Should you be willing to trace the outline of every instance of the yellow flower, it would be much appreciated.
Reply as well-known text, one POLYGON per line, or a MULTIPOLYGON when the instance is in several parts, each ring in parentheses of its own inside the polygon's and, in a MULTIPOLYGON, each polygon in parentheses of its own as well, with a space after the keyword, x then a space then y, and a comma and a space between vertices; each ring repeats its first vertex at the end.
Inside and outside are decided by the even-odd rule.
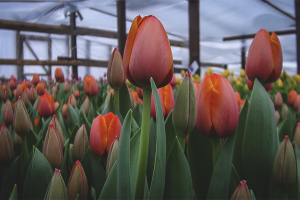
POLYGON ((233 76, 234 75, 234 71, 232 70, 231 69, 230 75, 233 76))
POLYGON ((185 71, 183 70, 181 70, 181 76, 184 77, 185 75, 185 71))
POLYGON ((208 74, 212 74, 213 72, 211 67, 209 67, 208 70, 208 74))
POLYGON ((246 83, 244 86, 244 90, 248 90, 248 87, 246 83))
POLYGON ((192 81, 195 81, 195 79, 192 75, 192 81))
POLYGON ((199 75, 197 74, 195 74, 195 78, 198 79, 199 79, 199 75))
POLYGON ((283 84, 281 79, 279 78, 277 81, 278 87, 281 88, 283 87, 283 84))
POLYGON ((240 74, 241 77, 244 77, 245 75, 245 70, 243 69, 241 69, 240 74))
POLYGON ((300 75, 298 74, 296 75, 295 76, 297 81, 300 82, 300 75))
POLYGON ((232 77, 232 81, 235 82, 235 77, 232 77))
POLYGON ((241 83, 239 80, 238 80, 236 83, 238 87, 241 83))
POLYGON ((226 72, 224 71, 220 74, 225 77, 226 77, 226 72))
POLYGON ((226 76, 229 76, 230 73, 228 69, 226 69, 225 72, 226 76))
MULTIPOLYGON (((231 82, 231 78, 228 78, 228 81, 231 82)), ((233 76, 233 78, 234 78, 234 77, 233 76)))
POLYGON ((178 77, 176 77, 176 83, 179 83, 180 82, 180 78, 178 77))
POLYGON ((283 72, 281 72, 280 77, 281 78, 283 78, 283 72))

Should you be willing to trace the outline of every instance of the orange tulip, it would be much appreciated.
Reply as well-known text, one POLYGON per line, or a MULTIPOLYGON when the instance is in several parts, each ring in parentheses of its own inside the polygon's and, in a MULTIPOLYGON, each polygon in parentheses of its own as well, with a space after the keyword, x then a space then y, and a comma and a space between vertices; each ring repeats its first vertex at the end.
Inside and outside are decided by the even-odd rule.
POLYGON ((98 94, 98 87, 96 79, 92 76, 86 76, 84 80, 84 91, 87 96, 93 96, 98 94))
POLYGON ((62 110, 62 116, 65 118, 67 118, 67 104, 64 104, 62 110))
POLYGON ((32 83, 35 85, 37 85, 40 81, 39 75, 38 74, 34 74, 32 79, 32 83))
POLYGON ((38 106, 38 112, 40 117, 45 117, 45 118, 49 117, 53 115, 55 111, 54 103, 51 95, 47 94, 43 94, 45 95, 40 96, 40 98, 38 106))
POLYGON ((143 18, 137 16, 134 20, 131 26, 127 39, 124 51, 123 60, 123 66, 124 66, 127 79, 134 85, 141 88, 151 88, 150 80, 151 76, 154 80, 158 88, 165 86, 170 82, 173 76, 174 71, 173 64, 173 58, 171 50, 169 41, 165 30, 163 26, 159 20, 155 17, 150 15, 143 18))
POLYGON ((10 78, 10 80, 16 80, 15 76, 13 75, 11 75, 10 78))
POLYGON ((45 87, 45 83, 43 82, 39 82, 36 87, 37 94, 41 96, 42 94, 43 96, 45 89, 44 91, 45 87))
MULTIPOLYGON (((158 89, 158 91, 160 99, 162 106, 163 113, 165 120, 173 108, 174 106, 174 96, 172 88, 170 84, 169 84, 164 87, 158 89)), ((156 120, 156 113, 154 99, 153 95, 152 93, 151 100, 151 111, 150 113, 154 120, 156 120)))
POLYGON ((295 110, 298 110, 298 108, 300 101, 300 94, 298 95, 297 95, 294 102, 294 106, 295 110))
POLYGON ((56 68, 55 71, 55 76, 56 82, 64 82, 64 76, 63 72, 61 68, 56 68))
POLYGON ((276 81, 279 77, 281 73, 283 60, 282 53, 281 45, 279 40, 277 36, 274 32, 270 35, 266 30, 262 29, 257 32, 257 33, 253 40, 249 50, 245 68, 247 76, 250 80, 254 82, 255 78, 265 85, 276 81))
POLYGON ((101 115, 95 118, 92 125, 90 132, 90 145, 91 149, 95 155, 102 157, 102 156, 107 154, 109 150, 111 145, 115 139, 115 138, 120 136, 120 134, 122 126, 120 121, 118 117, 112 113, 111 112, 103 116, 101 115))
POLYGON ((292 107, 294 104, 294 102, 297 96, 297 92, 295 90, 291 90, 289 93, 288 100, 289 103, 292 107))
POLYGON ((25 83, 24 83, 26 87, 27 88, 31 87, 31 82, 29 81, 25 81, 25 83))
POLYGON ((20 96, 22 96, 23 93, 25 89, 25 84, 22 83, 18 85, 16 91, 16 95, 15 93, 16 98, 20 96))
POLYGON ((228 80, 222 76, 217 74, 213 74, 208 76, 206 75, 201 82, 198 90, 196 99, 197 105, 197 114, 196 127, 200 133, 206 136, 218 138, 223 138, 232 135, 235 131, 237 127, 239 118, 239 113, 238 106, 235 94, 233 89, 228 80))
POLYGON ((197 92, 200 84, 198 84, 200 83, 195 81, 193 82, 195 93, 196 96, 197 94, 197 92))
POLYGON ((75 90, 75 98, 79 98, 80 94, 79 95, 79 90, 75 90))

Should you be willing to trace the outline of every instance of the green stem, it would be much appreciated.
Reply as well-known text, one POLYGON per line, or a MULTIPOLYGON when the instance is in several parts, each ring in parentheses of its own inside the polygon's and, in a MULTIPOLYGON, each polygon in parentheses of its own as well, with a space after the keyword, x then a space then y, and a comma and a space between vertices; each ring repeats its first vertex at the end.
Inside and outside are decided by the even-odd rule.
POLYGON ((28 149, 27 145, 26 136, 24 137, 22 137, 22 143, 21 158, 21 177, 23 174, 22 170, 24 169, 25 165, 28 155, 28 149))
POLYGON ((92 104, 94 110, 97 111, 96 98, 96 96, 90 96, 89 99, 91 100, 91 104, 92 104))
POLYGON ((220 139, 214 138, 212 138, 212 145, 213 161, 213 168, 215 168, 218 158, 220 151, 220 139))
POLYGON ((151 89, 144 89, 143 102, 142 122, 141 127, 140 145, 139 156, 138 166, 137 177, 136 190, 135 195, 135 199, 143 199, 144 193, 144 189, 146 172, 148 155, 149 136, 150 118, 151 98, 151 89))
POLYGON ((115 89, 114 92, 114 102, 118 110, 120 111, 119 108, 119 90, 115 89))

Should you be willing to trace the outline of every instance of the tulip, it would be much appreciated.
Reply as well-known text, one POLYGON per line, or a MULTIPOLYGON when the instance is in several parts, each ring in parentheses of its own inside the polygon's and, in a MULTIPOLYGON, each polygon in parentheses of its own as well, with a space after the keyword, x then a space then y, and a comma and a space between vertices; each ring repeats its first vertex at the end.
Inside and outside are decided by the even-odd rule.
POLYGON ((262 29, 257 32, 257 33, 253 40, 249 50, 245 68, 246 69, 246 73, 249 79, 254 82, 255 78, 256 78, 264 85, 274 82, 279 78, 281 73, 283 60, 282 55, 282 51, 280 42, 277 36, 274 32, 270 35, 266 30, 262 29))
POLYGON ((297 96, 297 92, 294 90, 292 90, 289 92, 288 101, 291 106, 294 106, 294 102, 297 96))
POLYGON ((75 98, 78 99, 80 95, 79 92, 79 90, 75 90, 75 98))
POLYGON ((5 92, 3 90, 1 83, 0 84, 0 100, 5 100, 5 92))
POLYGON ((24 101, 24 104, 27 108, 29 106, 29 102, 28 97, 26 92, 23 92, 22 97, 21 96, 23 103, 24 101))
POLYGON ((92 125, 90 132, 90 143, 91 149, 95 155, 102 157, 103 155, 108 153, 110 147, 115 138, 120 136, 120 134, 122 126, 120 121, 118 117, 112 113, 111 112, 103 116, 101 115, 95 118, 92 125))
POLYGON ((32 127, 31 121, 26 108, 23 102, 20 97, 19 97, 18 101, 17 101, 14 113, 13 124, 15 132, 22 138, 23 137, 25 137, 32 127))
POLYGON ((277 125, 280 119, 280 115, 278 111, 276 109, 275 114, 275 122, 277 125))
POLYGON ((172 88, 173 89, 177 87, 176 78, 175 79, 175 74, 173 74, 173 76, 170 82, 170 84, 172 88))
POLYGON ((16 85, 15 80, 11 79, 9 82, 9 84, 8 84, 10 89, 12 89, 12 90, 16 88, 16 85))
POLYGON ((280 146, 276 154, 274 163, 273 174, 274 180, 278 187, 285 191, 291 188, 294 184, 296 180, 296 173, 297 175, 296 168, 296 163, 294 151, 291 143, 288 136, 285 136, 285 137, 280 146))
POLYGON ((196 99, 197 105, 197 114, 196 127, 200 133, 206 136, 217 138, 224 138, 229 136, 233 134, 237 128, 239 117, 239 112, 235 94, 232 87, 227 79, 217 74, 213 74, 211 75, 206 75, 201 82, 198 90, 196 99))
POLYGON ((139 103, 139 99, 136 91, 130 91, 131 106, 133 108, 139 103))
POLYGON ((194 88, 195 94, 196 96, 197 94, 197 92, 200 85, 199 82, 193 81, 194 88))
POLYGON ((63 132, 60 124, 56 116, 57 115, 53 115, 52 120, 51 118, 50 124, 53 124, 54 127, 58 136, 60 143, 63 149, 64 145, 64 141, 63 132))
POLYGON ((76 198, 79 193, 79 199, 88 199, 88 184, 86 176, 84 171, 79 161, 76 161, 76 162, 74 165, 69 179, 67 191, 69 199, 71 200, 76 199, 76 198))
POLYGON ((84 80, 84 91, 87 96, 94 96, 98 94, 98 87, 96 79, 92 76, 86 76, 84 80))
POLYGON ((45 95, 40 96, 40 98, 38 106, 38 112, 40 117, 45 117, 45 118, 49 117, 53 115, 55 111, 54 104, 53 100, 51 95, 47 94, 43 94, 45 95))
POLYGON ((119 90, 125 82, 126 78, 122 63, 122 57, 120 53, 116 47, 112 52, 108 66, 107 73, 107 79, 110 86, 115 90, 119 90))
POLYGON ((32 79, 32 83, 35 85, 37 85, 40 81, 39 75, 38 74, 34 74, 32 79))
POLYGON ((37 117, 34 121, 34 123, 35 127, 36 127, 39 121, 39 119, 37 117))
POLYGON ((47 131, 43 147, 43 154, 47 159, 52 167, 53 168, 60 168, 63 160, 63 156, 62 147, 60 142, 59 137, 52 123, 50 123, 47 131))
POLYGON ((67 191, 67 189, 63 179, 60 173, 60 170, 56 169, 55 168, 54 174, 51 180, 48 191, 47 190, 46 198, 44 199, 49 200, 54 200, 58 199, 63 200, 68 200, 67 191))
POLYGON ((138 87, 136 87, 136 91, 139 98, 142 99, 143 99, 143 89, 142 89, 138 87))
POLYGON ((65 118, 67 118, 67 104, 64 104, 62 110, 62 116, 65 118))
POLYGON ((298 122, 295 129, 294 138, 295 143, 298 147, 299 149, 300 147, 300 123, 298 122))
MULTIPOLYGON (((166 119, 169 114, 173 108, 174 106, 174 96, 172 88, 170 84, 169 84, 164 87, 158 89, 158 91, 160 99, 162 105, 163 115, 165 119, 166 119)), ((155 121, 156 119, 156 115, 154 99, 153 95, 152 94, 151 101, 151 118, 152 116, 155 121)))
POLYGON ((65 82, 63 89, 63 90, 65 93, 69 92, 70 88, 70 86, 68 82, 65 82))
POLYGON ((86 116, 88 115, 90 108, 90 102, 88 97, 87 96, 80 109, 81 110, 83 110, 86 116))
POLYGON ((78 130, 75 137, 74 141, 73 150, 73 159, 76 160, 81 160, 88 147, 89 147, 89 143, 86 129, 85 125, 82 125, 78 130))
POLYGON ((241 181, 238 187, 235 191, 230 200, 251 200, 251 196, 248 188, 247 185, 246 181, 241 181))
POLYGON ((6 125, 9 125, 13 123, 13 111, 11 103, 9 100, 10 99, 7 99, 4 110, 4 121, 6 125))
POLYGON ((72 94, 69 96, 68 103, 69 104, 73 107, 75 108, 76 106, 76 100, 73 94, 72 94))
POLYGON ((277 108, 282 106, 283 104, 283 100, 280 92, 278 91, 275 97, 275 102, 274 103, 276 108, 277 106, 277 108))
POLYGON ((56 68, 55 71, 55 76, 56 82, 64 82, 64 75, 61 68, 56 68))
POLYGON ((14 156, 14 148, 12 139, 10 134, 4 123, 3 123, 0 128, 0 163, 3 164, 8 164, 13 160, 14 156))
POLYGON ((181 84, 177 94, 177 97, 175 101, 172 118, 176 134, 185 138, 193 129, 195 125, 196 121, 197 114, 196 111, 196 100, 195 93, 191 76, 191 74, 187 72, 181 84))
POLYGON ((298 110, 298 108, 300 101, 300 94, 298 95, 297 95, 294 102, 294 106, 295 110, 298 110))
POLYGON ((32 104, 34 103, 37 98, 37 92, 34 86, 33 85, 29 91, 29 93, 28 97, 32 104))
POLYGON ((45 83, 43 82, 39 82, 36 87, 37 94, 41 96, 42 95, 44 94, 45 90, 44 91, 45 87, 45 83))
POLYGON ((19 96, 22 96, 22 94, 25 88, 24 89, 24 85, 20 84, 17 86, 15 97, 16 96, 17 99, 19 96))
POLYGON ((59 104, 56 100, 56 102, 54 102, 54 110, 56 111, 59 106, 59 104))
POLYGON ((132 23, 127 39, 124 51, 123 60, 123 65, 125 69, 126 76, 130 83, 137 87, 151 89, 150 78, 152 77, 158 88, 165 86, 170 82, 173 76, 174 71, 173 64, 173 58, 167 34, 163 26, 159 20, 155 17, 150 15, 143 18, 137 16, 132 23))
POLYGON ((106 175, 108 176, 111 170, 117 159, 118 150, 119 138, 116 138, 110 148, 108 154, 106 166, 106 175))
MULTIPOLYGON (((250 81, 247 77, 247 85, 250 91, 251 90, 252 91, 254 83, 255 82, 250 81)), ((269 91, 272 89, 272 83, 268 84, 267 84, 264 86, 266 91, 268 92, 269 91)))
POLYGON ((6 87, 6 91, 5 94, 7 99, 11 99, 12 97, 12 93, 10 87, 6 87))
POLYGON ((286 117, 288 112, 288 108, 286 104, 284 103, 282 107, 282 119, 283 121, 286 117))

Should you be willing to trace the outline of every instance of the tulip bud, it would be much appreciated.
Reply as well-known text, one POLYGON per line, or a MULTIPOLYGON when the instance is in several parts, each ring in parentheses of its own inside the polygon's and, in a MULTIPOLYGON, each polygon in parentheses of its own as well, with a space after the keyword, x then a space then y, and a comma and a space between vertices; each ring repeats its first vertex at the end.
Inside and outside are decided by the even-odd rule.
POLYGON ((300 148, 300 123, 297 123, 295 130, 294 137, 295 144, 300 148))
POLYGON ((195 125, 196 121, 197 114, 196 111, 196 106, 195 93, 193 83, 190 72, 187 72, 181 84, 177 94, 177 97, 175 101, 172 118, 174 127, 177 135, 183 136, 186 137, 193 129, 195 125))
POLYGON ((300 94, 296 96, 294 103, 294 107, 297 112, 300 102, 300 94))
POLYGON ((76 100, 73 94, 72 93, 69 97, 68 104, 69 104, 73 107, 75 108, 76 106, 76 100))
POLYGON ((74 94, 75 92, 75 98, 78 99, 80 95, 79 90, 75 90, 74 94))
POLYGON ((37 84, 36 88, 37 94, 41 96, 42 94, 43 96, 45 89, 44 91, 45 87, 45 83, 43 82, 41 82, 37 84))
POLYGON ((98 94, 98 87, 96 79, 92 76, 86 76, 84 80, 84 91, 87 96, 94 96, 98 94))
POLYGON ((288 112, 288 108, 286 104, 284 103, 282 107, 282 119, 283 121, 286 117, 288 112))
POLYGON ((13 123, 13 111, 11 103, 9 100, 10 99, 7 99, 4 110, 4 121, 6 125, 9 125, 13 123))
POLYGON ((6 87, 6 91, 5 94, 7 99, 11 99, 12 97, 12 92, 10 88, 11 87, 6 87))
POLYGON ((292 90, 289 92, 288 101, 291 106, 294 106, 294 102, 297 96, 297 92, 294 90, 292 90))
POLYGON ((108 176, 113 166, 117 159, 118 150, 118 146, 119 140, 120 139, 116 138, 113 143, 110 147, 108 154, 106 166, 106 175, 108 176))
POLYGON ((88 184, 86 176, 84 171, 79 161, 76 161, 76 162, 73 167, 69 180, 67 191, 69 199, 71 200, 76 199, 77 195, 79 195, 79 199, 88 199, 88 184))
POLYGON ((78 130, 75 137, 74 141, 73 150, 73 156, 74 160, 81 160, 81 159, 89 146, 89 143, 86 129, 85 125, 82 125, 78 130))
POLYGON ((25 106, 28 107, 29 106, 29 102, 28 97, 26 92, 23 92, 22 97, 22 101, 23 101, 25 106))
POLYGON ((86 98, 82 105, 80 110, 83 110, 86 116, 88 115, 90 108, 90 102, 88 97, 86 97, 86 98))
POLYGON ((29 91, 29 93, 28 97, 32 104, 33 103, 34 103, 37 98, 37 92, 34 86, 33 85, 29 91))
POLYGON ((107 73, 107 79, 110 86, 115 90, 119 90, 125 82, 126 78, 124 70, 122 63, 122 57, 120 53, 116 47, 112 52, 108 66, 107 73))
POLYGON ((56 101, 54 104, 54 110, 56 111, 59 106, 59 103, 56 101))
POLYGON ((276 95, 274 105, 275 103, 275 107, 277 107, 277 108, 282 106, 283 104, 283 100, 280 92, 278 91, 276 95))
POLYGON ((20 83, 17 87, 15 96, 16 96, 17 99, 19 96, 22 96, 23 91, 20 83))
POLYGON ((3 90, 1 83, 0 84, 0 100, 5 100, 5 92, 3 90))
POLYGON ((26 108, 23 102, 19 96, 19 99, 18 99, 14 113, 13 123, 15 132, 21 137, 25 137, 30 130, 30 129, 32 126, 31 121, 26 108))
POLYGON ((235 191, 231 198, 231 200, 251 200, 251 196, 248 188, 247 185, 246 181, 241 181, 238 187, 235 191))
POLYGON ((34 123, 35 127, 36 127, 39 121, 39 119, 37 117, 34 121, 34 123))
POLYGON ((32 83, 35 85, 37 85, 40 81, 39 75, 38 74, 34 74, 32 79, 32 83))
POLYGON ((55 71, 55 76, 56 82, 64 82, 64 75, 61 68, 56 68, 55 71))
POLYGON ((291 143, 288 136, 285 136, 285 137, 280 146, 276 154, 275 160, 274 163, 273 174, 274 180, 278 187, 285 191, 291 189, 294 184, 296 180, 296 163, 294 151, 291 143))
POLYGON ((56 116, 57 115, 53 115, 52 120, 51 118, 50 124, 52 123, 55 129, 59 139, 60 143, 63 149, 64 147, 64 141, 63 132, 60 124, 56 116))
POLYGON ((68 82, 65 82, 63 89, 63 90, 65 93, 69 92, 70 88, 70 86, 68 82))
POLYGON ((21 146, 22 144, 22 138, 17 134, 15 134, 14 141, 14 145, 17 146, 21 146))
POLYGON ((56 169, 50 183, 48 191, 46 195, 46 200, 54 200, 58 199, 63 200, 68 200, 67 191, 67 189, 63 179, 60 173, 60 170, 56 169))
POLYGON ((14 148, 12 139, 9 132, 4 123, 3 123, 0 129, 0 163, 3 164, 8 164, 13 160, 14 156, 14 148))
POLYGON ((9 82, 9 88, 13 90, 16 88, 16 84, 14 79, 11 79, 9 82))
POLYGON ((64 104, 62 110, 62 116, 65 118, 67 118, 67 104, 64 104))
POLYGON ((45 117, 45 118, 49 117, 53 115, 55 111, 54 104, 53 100, 51 95, 47 94, 43 94, 45 95, 40 96, 40 98, 38 106, 38 112, 40 116, 41 117, 45 117))
POLYGON ((43 147, 43 154, 47 159, 52 167, 53 168, 60 168, 62 163, 63 157, 62 147, 60 141, 59 137, 53 125, 54 124, 50 124, 47 131, 43 147))
POLYGON ((275 114, 275 121, 277 125, 280 119, 280 115, 278 111, 276 109, 275 114))

